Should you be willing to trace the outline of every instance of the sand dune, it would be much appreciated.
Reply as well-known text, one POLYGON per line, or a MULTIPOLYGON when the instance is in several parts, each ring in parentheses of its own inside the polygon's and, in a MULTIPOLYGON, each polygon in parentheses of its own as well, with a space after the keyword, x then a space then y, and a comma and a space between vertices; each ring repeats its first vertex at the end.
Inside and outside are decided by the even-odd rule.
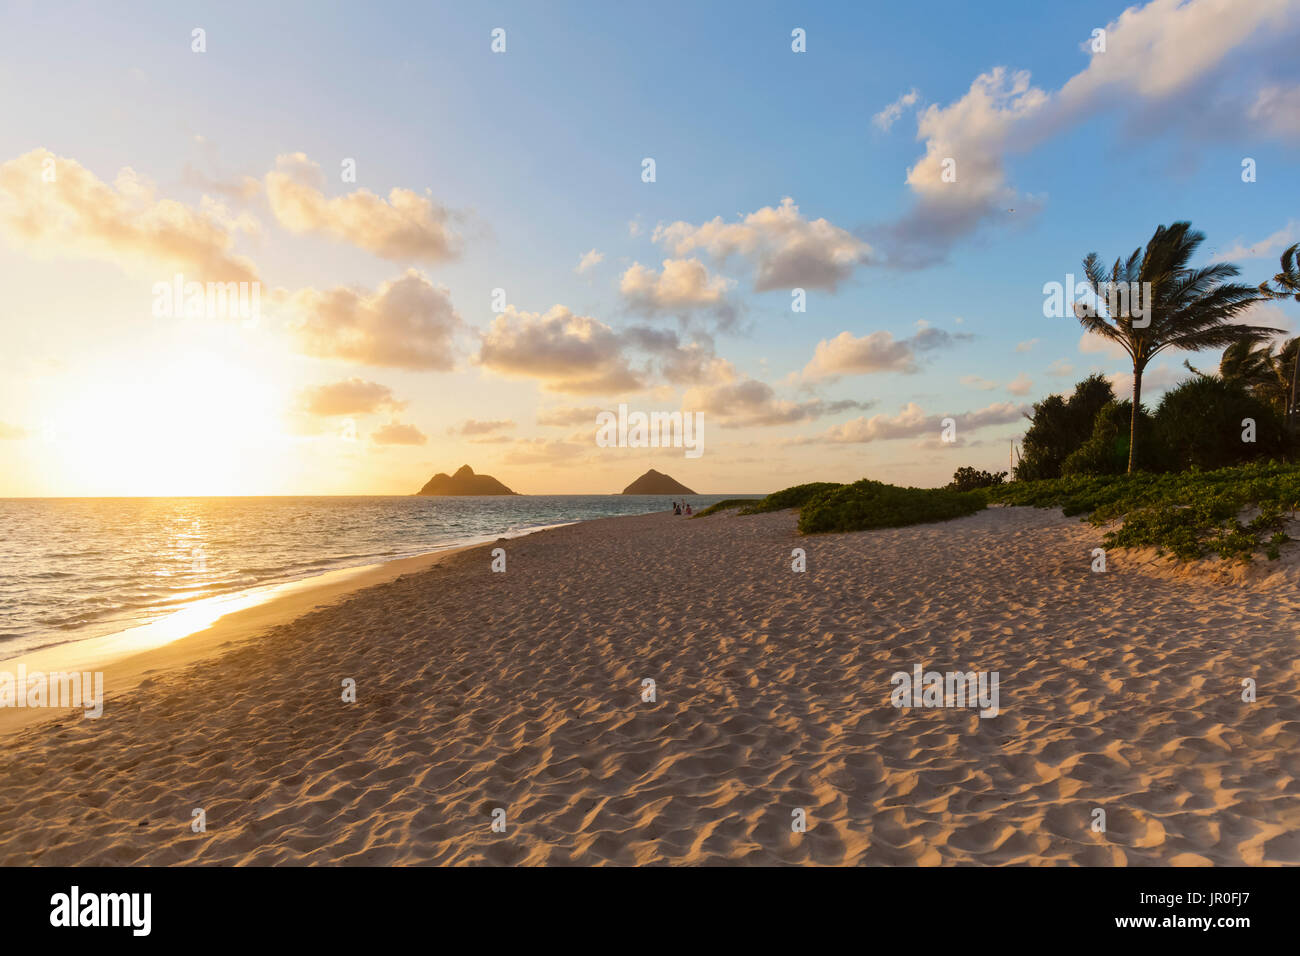
POLYGON ((68 716, 8 736, 0 768, 0 862, 7 864, 410 864, 968 864, 1291 864, 1300 862, 1300 705, 1297 696, 1297 590, 1279 575, 1243 588, 1206 577, 1171 577, 1114 553, 1106 575, 1088 569, 1099 531, 1048 510, 994 509, 943 525, 800 539, 791 513, 689 520, 664 514, 593 521, 507 541, 508 571, 492 574, 488 549, 471 549, 283 625, 210 661, 159 672, 127 696, 111 698, 100 721, 68 716), (890 675, 919 663, 930 669, 999 671, 1001 714, 984 720, 968 709, 899 709, 890 705, 890 675), (793 547, 807 549, 807 573, 791 572, 793 547), (1258 681, 1258 702, 1241 701, 1244 677, 1258 681), (343 679, 357 681, 357 703, 340 701, 343 679), (206 811, 207 832, 190 832, 193 809, 206 811), (1092 831, 1093 809, 1106 810, 1106 832, 1092 831), (807 833, 791 831, 794 810, 806 812, 807 833), (642 679, 655 681, 656 701, 642 702, 642 679), (505 809, 505 833, 492 831, 493 809, 505 809))

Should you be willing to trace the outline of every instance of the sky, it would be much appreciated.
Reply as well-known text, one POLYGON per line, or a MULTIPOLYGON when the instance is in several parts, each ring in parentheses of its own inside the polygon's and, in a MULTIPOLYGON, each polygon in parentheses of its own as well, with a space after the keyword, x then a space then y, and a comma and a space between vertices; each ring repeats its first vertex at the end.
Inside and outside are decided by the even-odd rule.
MULTIPOLYGON (((1084 333, 1075 318, 1044 316, 1044 285, 1078 275, 1090 251, 1109 262, 1143 245, 1158 225, 1186 219, 1207 235, 1198 262, 1227 258, 1252 285, 1273 275, 1281 249, 1299 240, 1300 0, 1159 0, 1126 8, 1122 3, 420 3, 140 3, 4 3, 0 21, 0 496, 407 494, 466 463, 525 494, 615 493, 651 466, 704 493, 763 493, 813 479, 940 486, 961 466, 1004 470, 1032 404, 1095 371, 1130 389, 1127 359, 1084 333), (627 408, 703 416, 703 451, 598 445, 596 415, 627 408), (202 294, 224 283, 245 283, 245 309, 202 294)), ((1219 356, 1170 354, 1146 371, 1144 402, 1188 375, 1182 359, 1211 368, 1219 356)), ((1263 304, 1241 320, 1292 332, 1300 325, 1295 306, 1263 304)))

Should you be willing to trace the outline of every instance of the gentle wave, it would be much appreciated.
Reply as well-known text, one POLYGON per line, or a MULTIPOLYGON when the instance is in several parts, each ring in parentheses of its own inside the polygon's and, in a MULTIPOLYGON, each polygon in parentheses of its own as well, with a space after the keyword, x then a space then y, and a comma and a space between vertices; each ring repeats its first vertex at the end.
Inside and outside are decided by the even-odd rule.
MULTIPOLYGON (((642 513, 670 508, 670 497, 597 495, 448 498, 395 497, 96 499, 0 499, 0 644, 9 657, 43 646, 100 636, 153 620, 199 600, 318 575, 336 569, 366 565, 592 518, 642 513)), ((697 509, 728 495, 690 497, 697 509)))

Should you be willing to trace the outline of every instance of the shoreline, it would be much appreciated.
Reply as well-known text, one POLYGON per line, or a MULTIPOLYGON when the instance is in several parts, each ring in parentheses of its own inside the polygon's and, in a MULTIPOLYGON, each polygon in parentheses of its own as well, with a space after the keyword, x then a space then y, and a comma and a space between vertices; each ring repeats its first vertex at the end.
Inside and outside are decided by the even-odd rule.
MULTIPOLYGON (((103 696, 128 694, 146 678, 215 657, 278 626, 289 624, 314 610, 344 601, 355 593, 429 568, 450 555, 531 534, 558 525, 388 560, 375 564, 338 568, 303 578, 258 586, 200 601, 155 620, 106 635, 51 644, 0 661, 0 673, 12 674, 21 666, 29 675, 39 672, 103 671, 103 696)), ((81 720, 79 708, 0 707, 0 739, 51 719, 70 716, 81 720)))
POLYGON ((137 637, 142 646, 150 649, 191 635, 206 628, 223 617, 274 599, 281 594, 384 567, 389 565, 519 537, 575 522, 560 522, 451 542, 447 545, 367 562, 329 567, 296 577, 269 581, 203 597, 170 610, 153 619, 144 619, 113 630, 80 637, 74 630, 70 636, 0 658, 0 671, 34 656, 64 657, 74 664, 83 660, 91 663, 104 662, 134 650, 116 651, 114 645, 129 646, 137 637), (150 636, 156 633, 156 643, 150 636))
MULTIPOLYGON (((318 559, 312 569, 293 571, 271 569, 261 582, 243 583, 228 590, 199 583, 194 588, 208 593, 192 596, 185 602, 168 607, 163 604, 137 606, 133 613, 84 623, 71 630, 33 629, 30 633, 18 632, 0 642, 0 670, 32 655, 43 655, 56 647, 92 649, 130 634, 156 628, 176 631, 186 618, 197 621, 189 630, 198 630, 221 614, 257 602, 257 595, 327 579, 330 575, 349 573, 389 563, 503 539, 507 540, 593 518, 642 514, 661 510, 657 508, 612 515, 562 514, 538 515, 542 522, 518 524, 507 521, 504 528, 477 533, 465 533, 428 542, 409 542, 410 547, 393 549, 387 554, 364 556, 346 554, 318 559)), ((529 497, 591 499, 593 495, 543 496, 513 495, 517 498, 529 497)), ((74 498, 31 499, 43 501, 116 500, 120 499, 74 498)), ((348 496, 337 498, 419 498, 428 496, 348 496)), ((663 495, 630 496, 658 501, 663 495)), ((80 655, 71 652, 58 658, 77 659, 80 655)), ((279 496, 296 500, 305 496, 279 496)), ((253 500, 269 496, 245 496, 253 500)), ((629 496, 611 495, 603 497, 622 498, 629 496)), ((723 496, 695 496, 707 498, 723 496)))

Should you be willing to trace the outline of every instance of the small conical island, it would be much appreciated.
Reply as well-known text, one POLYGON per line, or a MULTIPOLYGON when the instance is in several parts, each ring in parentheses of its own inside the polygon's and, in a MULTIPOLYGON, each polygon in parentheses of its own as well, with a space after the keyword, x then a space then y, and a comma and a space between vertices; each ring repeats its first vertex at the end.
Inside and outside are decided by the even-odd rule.
POLYGON ((464 465, 453 474, 439 473, 432 477, 417 494, 421 496, 517 495, 493 476, 476 474, 469 465, 464 465))
POLYGON ((695 495, 695 492, 669 476, 652 469, 650 469, 621 492, 625 495, 695 495))

